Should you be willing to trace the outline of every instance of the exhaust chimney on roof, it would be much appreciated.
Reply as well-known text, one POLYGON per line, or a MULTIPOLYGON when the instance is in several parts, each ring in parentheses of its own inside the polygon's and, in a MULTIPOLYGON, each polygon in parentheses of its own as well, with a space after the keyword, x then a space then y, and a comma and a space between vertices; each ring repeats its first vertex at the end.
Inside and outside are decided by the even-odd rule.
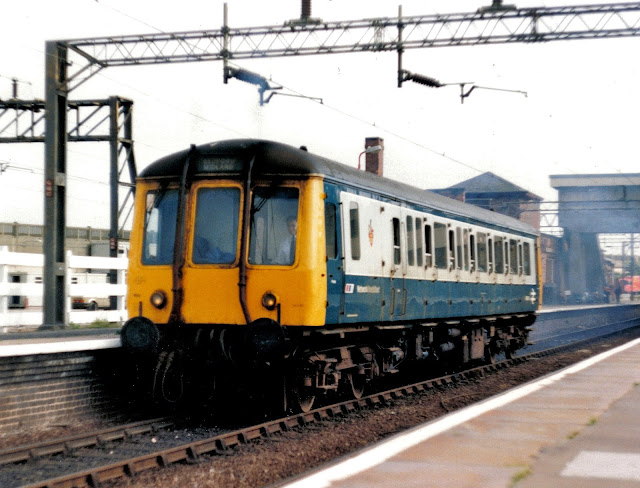
POLYGON ((370 137, 365 139, 365 170, 372 173, 382 176, 383 174, 383 159, 384 147, 383 138, 377 137, 370 137))

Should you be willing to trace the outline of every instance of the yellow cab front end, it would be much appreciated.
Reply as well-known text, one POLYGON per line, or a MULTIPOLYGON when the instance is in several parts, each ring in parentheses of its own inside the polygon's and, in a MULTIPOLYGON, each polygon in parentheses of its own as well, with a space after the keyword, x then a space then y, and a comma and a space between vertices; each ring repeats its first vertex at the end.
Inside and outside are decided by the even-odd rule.
POLYGON ((259 180, 252 183, 250 197, 246 198, 243 182, 238 179, 194 179, 184 197, 184 226, 181 230, 178 214, 180 192, 178 183, 149 180, 138 180, 128 277, 128 307, 131 317, 142 316, 157 324, 166 324, 176 319, 185 325, 249 325, 259 319, 267 319, 284 326, 324 326, 326 297, 326 270, 322 179, 318 177, 277 181, 259 180), (176 236, 182 236, 182 244, 176 247, 176 236), (245 212, 246 201, 252 207, 245 212))

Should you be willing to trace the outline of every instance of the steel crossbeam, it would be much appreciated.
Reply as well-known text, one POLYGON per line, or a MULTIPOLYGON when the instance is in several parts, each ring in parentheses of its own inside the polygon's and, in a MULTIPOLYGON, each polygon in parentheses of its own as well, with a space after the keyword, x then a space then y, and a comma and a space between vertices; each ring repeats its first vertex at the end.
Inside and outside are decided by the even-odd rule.
POLYGON ((495 10, 487 9, 471 13, 440 14, 328 22, 289 22, 282 25, 244 28, 230 28, 226 25, 219 29, 183 32, 119 36, 63 41, 69 48, 84 59, 69 76, 70 88, 78 85, 106 67, 276 57, 382 51, 400 51, 420 48, 525 42, 530 43, 560 40, 640 36, 640 2, 617 3, 562 7, 549 7, 495 10))
MULTIPOLYGON (((0 100, 0 143, 12 143, 45 142, 45 129, 44 125, 45 113, 45 100, 0 100)), ((67 106, 68 119, 72 124, 66 136, 70 142, 99 142, 111 140, 109 121, 113 115, 110 111, 111 99, 91 100, 68 101, 67 106)), ((124 125, 131 116, 132 101, 117 97, 118 111, 115 115, 118 122, 118 132, 122 132, 124 125)))

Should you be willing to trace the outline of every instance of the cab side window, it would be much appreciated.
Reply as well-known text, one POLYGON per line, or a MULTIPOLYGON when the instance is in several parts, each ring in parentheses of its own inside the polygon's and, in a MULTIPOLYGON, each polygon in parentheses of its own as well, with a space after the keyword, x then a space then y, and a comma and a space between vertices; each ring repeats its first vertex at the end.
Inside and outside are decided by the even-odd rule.
POLYGON ((336 204, 325 202, 325 231, 326 247, 327 259, 335 259, 337 256, 337 221, 336 204))

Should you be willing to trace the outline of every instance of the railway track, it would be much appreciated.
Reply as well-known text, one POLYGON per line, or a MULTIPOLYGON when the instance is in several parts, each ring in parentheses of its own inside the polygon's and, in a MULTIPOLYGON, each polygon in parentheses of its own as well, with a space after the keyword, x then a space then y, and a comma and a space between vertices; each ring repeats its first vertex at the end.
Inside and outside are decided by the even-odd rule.
POLYGON ((102 445, 109 442, 119 441, 131 438, 135 436, 161 431, 175 426, 175 422, 169 418, 154 418, 103 429, 98 431, 71 436, 0 450, 0 467, 6 465, 25 462, 59 454, 69 454, 80 449, 102 445))
POLYGON ((211 429, 171 430, 165 419, 155 419, 155 428, 142 422, 91 434, 80 438, 66 438, 0 452, 0 485, 4 487, 53 488, 74 486, 81 487, 96 487, 105 482, 133 476, 141 472, 182 462, 198 462, 202 457, 228 454, 238 447, 260 438, 267 438, 275 434, 346 415, 353 411, 391 404, 398 399, 432 390, 450 388, 496 371, 524 363, 530 360, 584 347, 607 336, 600 336, 532 353, 440 377, 430 379, 372 394, 357 400, 351 400, 319 408, 309 412, 229 431, 211 429))

